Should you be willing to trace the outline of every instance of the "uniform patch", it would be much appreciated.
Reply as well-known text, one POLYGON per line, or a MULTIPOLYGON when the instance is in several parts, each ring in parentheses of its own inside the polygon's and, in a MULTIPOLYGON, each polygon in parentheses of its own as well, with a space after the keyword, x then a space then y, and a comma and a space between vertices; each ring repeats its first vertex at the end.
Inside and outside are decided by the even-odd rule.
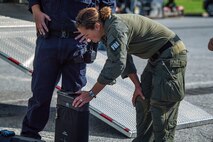
POLYGON ((114 51, 119 48, 120 48, 121 45, 116 39, 114 40, 110 43, 110 48, 114 51))

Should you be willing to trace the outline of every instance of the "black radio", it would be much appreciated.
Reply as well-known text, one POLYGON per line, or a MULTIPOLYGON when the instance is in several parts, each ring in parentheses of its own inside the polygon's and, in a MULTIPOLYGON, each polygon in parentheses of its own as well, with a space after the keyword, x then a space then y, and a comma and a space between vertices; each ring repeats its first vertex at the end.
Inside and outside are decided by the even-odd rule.
POLYGON ((88 142, 89 136, 89 103, 88 103, 83 106, 79 108, 76 108, 72 106, 72 103, 76 96, 80 95, 67 92, 58 91, 57 106, 56 124, 55 127, 55 142, 88 142))

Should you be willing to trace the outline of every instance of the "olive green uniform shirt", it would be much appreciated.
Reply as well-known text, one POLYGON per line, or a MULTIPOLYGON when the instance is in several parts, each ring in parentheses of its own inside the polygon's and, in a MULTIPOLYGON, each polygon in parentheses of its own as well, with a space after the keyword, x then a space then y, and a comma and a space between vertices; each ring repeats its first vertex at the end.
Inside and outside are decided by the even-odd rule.
POLYGON ((155 21, 140 15, 128 14, 115 14, 108 18, 104 23, 105 36, 102 38, 102 42, 106 45, 107 55, 108 57, 104 66, 99 76, 97 81, 102 84, 109 84, 113 82, 120 74, 124 79, 127 75, 132 73, 136 73, 136 69, 131 55, 134 55, 144 59, 148 59, 160 49, 166 42, 174 37, 175 33, 166 27, 159 23, 155 22, 155 21))

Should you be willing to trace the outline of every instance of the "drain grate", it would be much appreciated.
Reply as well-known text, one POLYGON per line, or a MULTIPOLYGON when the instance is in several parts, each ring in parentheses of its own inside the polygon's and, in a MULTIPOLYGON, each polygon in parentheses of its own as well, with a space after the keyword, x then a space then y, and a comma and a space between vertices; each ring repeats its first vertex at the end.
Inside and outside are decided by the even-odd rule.
POLYGON ((213 93, 213 87, 203 87, 205 88, 201 88, 187 89, 186 91, 186 95, 200 95, 209 94, 213 93))

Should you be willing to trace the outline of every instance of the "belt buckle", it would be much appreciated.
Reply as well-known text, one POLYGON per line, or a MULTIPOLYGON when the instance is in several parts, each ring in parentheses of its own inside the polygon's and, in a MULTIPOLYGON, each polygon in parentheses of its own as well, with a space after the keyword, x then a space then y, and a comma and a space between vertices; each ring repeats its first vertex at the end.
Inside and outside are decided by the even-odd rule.
POLYGON ((61 31, 61 38, 68 38, 69 37, 69 33, 65 31, 61 31))

